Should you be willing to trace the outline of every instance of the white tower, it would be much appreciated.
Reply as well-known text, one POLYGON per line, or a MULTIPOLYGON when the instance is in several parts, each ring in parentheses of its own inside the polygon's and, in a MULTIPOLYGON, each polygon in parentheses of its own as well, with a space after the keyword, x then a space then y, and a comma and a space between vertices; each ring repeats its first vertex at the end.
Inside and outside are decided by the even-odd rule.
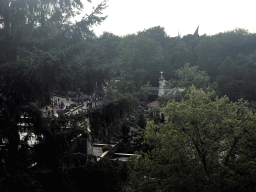
POLYGON ((163 77, 163 73, 161 70, 161 77, 159 79, 159 86, 158 97, 164 96, 164 91, 165 83, 165 79, 163 77))

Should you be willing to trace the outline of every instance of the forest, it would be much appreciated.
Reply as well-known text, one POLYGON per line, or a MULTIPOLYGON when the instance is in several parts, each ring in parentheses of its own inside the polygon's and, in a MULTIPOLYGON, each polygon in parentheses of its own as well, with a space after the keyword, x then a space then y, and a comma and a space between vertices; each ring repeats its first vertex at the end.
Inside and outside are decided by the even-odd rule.
POLYGON ((200 28, 191 29, 191 35, 169 37, 162 26, 157 26, 123 36, 118 36, 107 31, 97 37, 90 27, 99 25, 108 18, 104 13, 108 2, 104 0, 83 17, 80 21, 72 22, 72 18, 82 13, 83 8, 93 1, 69 0, 26 0, 12 1, 0 0, 0 154, 0 191, 14 191, 18 188, 28 191, 50 191, 57 190, 78 191, 92 190, 124 191, 256 191, 256 160, 255 110, 256 82, 256 34, 250 33, 245 29, 238 28, 212 35, 199 35, 200 28), (51 104, 52 92, 56 91, 65 96, 69 90, 73 92, 79 90, 89 95, 100 93, 104 94, 102 105, 79 116, 62 116, 58 118, 43 117, 40 108, 51 104), (131 158, 128 162, 112 161, 106 158, 95 162, 95 156, 77 153, 79 144, 78 137, 109 144, 113 136, 125 144, 134 143, 136 152, 141 158, 131 158), (167 82, 166 88, 184 87, 185 91, 170 98, 158 98, 162 106, 148 115, 137 107, 149 103, 147 87, 158 87, 161 70, 167 82), (20 140, 18 124, 24 112, 30 112, 31 132, 25 139, 20 140), (38 143, 33 147, 27 145, 30 135, 35 133, 38 143), (134 137, 127 138, 128 126, 135 127, 134 137), (105 94, 103 90, 105 86, 114 86, 118 91, 108 90, 105 94), (70 124, 72 129, 64 132, 61 127, 70 124), (129 120, 130 115, 135 115, 136 120, 129 120), (169 117, 167 122, 163 116, 169 117), (96 180, 100 185, 94 184, 96 180), (89 133, 87 126, 91 128, 89 133))

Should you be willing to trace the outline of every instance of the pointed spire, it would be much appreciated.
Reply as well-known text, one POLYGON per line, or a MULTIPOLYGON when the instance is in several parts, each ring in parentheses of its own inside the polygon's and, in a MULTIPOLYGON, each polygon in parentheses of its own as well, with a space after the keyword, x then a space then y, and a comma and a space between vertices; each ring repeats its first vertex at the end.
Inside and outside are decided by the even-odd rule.
POLYGON ((199 36, 198 32, 199 30, 199 24, 198 26, 195 32, 194 31, 194 36, 199 36))
POLYGON ((178 32, 178 37, 180 38, 181 37, 179 31, 178 32))

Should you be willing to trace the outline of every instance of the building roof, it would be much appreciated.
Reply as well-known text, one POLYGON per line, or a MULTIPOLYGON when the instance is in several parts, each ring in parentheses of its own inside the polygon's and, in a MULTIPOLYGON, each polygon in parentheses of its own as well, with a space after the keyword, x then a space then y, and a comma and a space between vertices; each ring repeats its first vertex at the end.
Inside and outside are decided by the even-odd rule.
POLYGON ((164 89, 164 95, 165 97, 169 97, 173 96, 176 92, 175 93, 176 89, 177 88, 172 88, 174 89, 164 89))
MULTIPOLYGON (((171 97, 175 95, 177 91, 180 92, 181 92, 185 89, 174 87, 176 88, 169 89, 171 88, 165 88, 164 91, 164 96, 167 97, 171 97)), ((149 95, 154 95, 158 96, 159 88, 160 87, 147 87, 145 88, 149 91, 149 95)))
POLYGON ((186 89, 184 88, 176 87, 172 89, 168 89, 169 92, 166 93, 165 91, 165 97, 170 97, 174 96, 177 92, 182 92, 186 89))
POLYGON ((147 107, 152 108, 160 107, 160 102, 157 100, 152 102, 148 104, 147 103, 147 107))

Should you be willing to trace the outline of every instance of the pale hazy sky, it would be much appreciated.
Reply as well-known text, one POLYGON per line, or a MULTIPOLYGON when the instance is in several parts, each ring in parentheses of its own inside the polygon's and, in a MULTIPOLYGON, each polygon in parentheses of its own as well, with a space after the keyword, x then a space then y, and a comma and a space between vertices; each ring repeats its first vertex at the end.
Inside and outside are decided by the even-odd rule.
MULTIPOLYGON (((245 0, 241 1, 235 0, 161 0, 108 0, 109 7, 103 12, 109 16, 101 25, 94 27, 94 32, 98 35, 102 34, 104 31, 111 32, 116 35, 121 36, 128 34, 132 34, 145 29, 156 26, 164 27, 167 34, 172 37, 177 36, 179 31, 181 35, 193 34, 199 24, 199 35, 208 34, 206 35, 211 35, 233 29, 237 27, 247 29, 252 33, 256 32, 256 0, 245 0)), ((101 0, 93 0, 93 4, 101 2, 101 0)))

